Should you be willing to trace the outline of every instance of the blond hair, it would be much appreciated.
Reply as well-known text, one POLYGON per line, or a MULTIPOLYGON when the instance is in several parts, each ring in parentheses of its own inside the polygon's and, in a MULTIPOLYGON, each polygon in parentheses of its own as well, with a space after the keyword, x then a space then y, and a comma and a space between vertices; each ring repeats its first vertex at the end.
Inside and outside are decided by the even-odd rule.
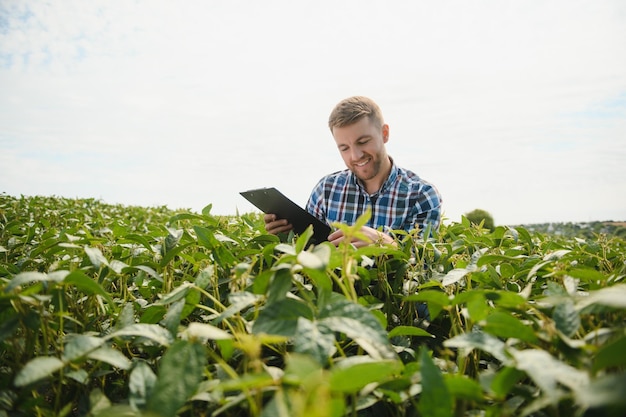
POLYGON ((343 100, 338 103, 330 114, 328 122, 331 133, 334 127, 344 127, 357 122, 364 117, 368 117, 372 123, 374 123, 379 129, 384 123, 382 113, 378 105, 372 100, 366 97, 360 96, 354 96, 343 100))

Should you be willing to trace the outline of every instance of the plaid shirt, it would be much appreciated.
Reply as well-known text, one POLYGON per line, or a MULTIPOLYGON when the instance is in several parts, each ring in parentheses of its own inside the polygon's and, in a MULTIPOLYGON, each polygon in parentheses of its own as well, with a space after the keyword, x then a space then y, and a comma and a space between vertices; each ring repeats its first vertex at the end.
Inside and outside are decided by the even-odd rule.
POLYGON ((439 227, 441 215, 441 197, 437 189, 431 184, 423 180, 416 174, 408 170, 396 166, 392 160, 392 169, 388 178, 377 193, 370 196, 355 175, 348 169, 328 175, 321 179, 312 191, 306 206, 308 212, 330 225, 333 221, 351 225, 370 207, 372 215, 367 225, 375 229, 381 228, 385 232, 389 233, 393 230, 403 230, 408 231, 417 228, 422 232, 428 223, 434 230, 439 227))

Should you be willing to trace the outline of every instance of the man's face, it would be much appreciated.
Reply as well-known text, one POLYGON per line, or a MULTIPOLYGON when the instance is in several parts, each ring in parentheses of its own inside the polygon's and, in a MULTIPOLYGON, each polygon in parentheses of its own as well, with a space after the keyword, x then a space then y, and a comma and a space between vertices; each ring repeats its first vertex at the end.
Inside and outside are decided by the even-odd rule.
POLYGON ((389 128, 387 124, 379 128, 366 117, 364 117, 355 123, 347 126, 333 128, 332 132, 336 143, 345 164, 357 177, 366 184, 371 181, 376 182, 387 175, 386 169, 389 161, 384 144, 388 141, 389 128))

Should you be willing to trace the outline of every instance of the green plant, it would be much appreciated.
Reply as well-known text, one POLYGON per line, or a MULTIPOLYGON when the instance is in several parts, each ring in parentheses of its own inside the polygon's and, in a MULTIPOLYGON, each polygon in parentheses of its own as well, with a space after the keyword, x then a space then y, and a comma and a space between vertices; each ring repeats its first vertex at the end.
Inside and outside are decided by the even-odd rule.
MULTIPOLYGON (((0 196, 0 415, 49 416, 344 416, 502 416, 623 415, 625 410, 626 360, 622 352, 626 344, 626 251, 623 239, 602 234, 574 238, 531 231, 523 227, 476 228, 468 219, 442 226, 427 239, 397 230, 397 246, 309 245, 310 231, 283 241, 265 233, 260 215, 213 216, 208 205, 202 212, 108 205, 96 200, 0 196)), ((347 235, 358 233, 358 225, 343 228, 347 235)))

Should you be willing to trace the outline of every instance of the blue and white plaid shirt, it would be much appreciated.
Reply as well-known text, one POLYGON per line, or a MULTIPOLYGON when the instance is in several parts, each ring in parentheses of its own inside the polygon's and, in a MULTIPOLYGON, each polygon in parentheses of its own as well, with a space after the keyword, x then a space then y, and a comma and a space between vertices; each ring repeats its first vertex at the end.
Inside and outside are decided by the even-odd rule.
POLYGON ((350 225, 354 224, 359 216, 365 213, 367 209, 371 209, 372 215, 367 225, 375 229, 381 228, 386 234, 394 230, 402 230, 409 231, 417 228, 422 232, 429 223, 434 231, 439 227, 441 216, 441 197, 437 189, 431 184, 423 180, 416 174, 408 170, 396 166, 392 159, 392 169, 388 178, 378 192, 372 195, 368 194, 358 178, 348 169, 325 176, 318 183, 313 190, 307 203, 307 211, 328 224, 338 222, 350 225))

